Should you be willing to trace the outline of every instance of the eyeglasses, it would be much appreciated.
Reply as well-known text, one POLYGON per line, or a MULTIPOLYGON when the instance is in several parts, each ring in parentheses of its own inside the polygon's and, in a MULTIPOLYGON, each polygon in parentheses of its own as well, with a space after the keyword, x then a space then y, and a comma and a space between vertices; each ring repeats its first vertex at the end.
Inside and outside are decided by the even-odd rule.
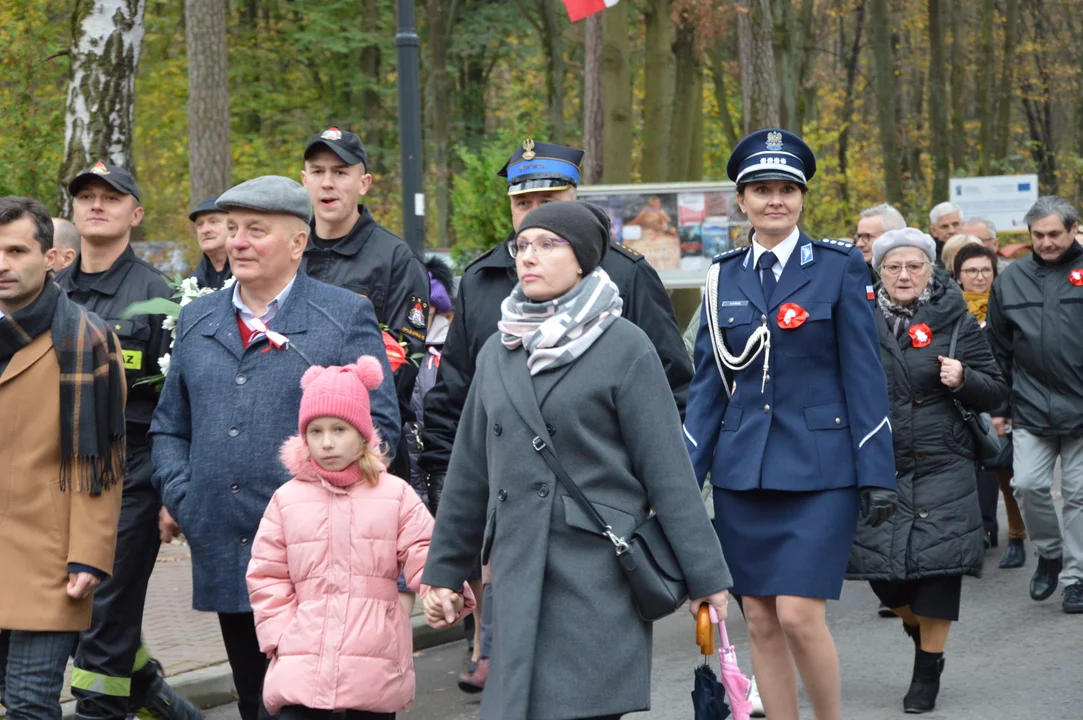
POLYGON ((965 268, 961 272, 971 279, 979 277, 988 277, 993 275, 993 268, 989 267, 985 268, 965 268))
POLYGON ((535 256, 542 257, 549 255, 557 244, 570 245, 568 241, 559 238, 551 237, 545 238, 540 238, 532 242, 522 239, 513 239, 508 241, 506 245, 510 255, 514 258, 521 254, 525 254, 532 246, 535 256))
POLYGON ((875 241, 882 233, 873 234, 871 233, 856 233, 854 239, 856 244, 863 245, 875 241))
POLYGON ((911 262, 904 265, 896 263, 886 264, 881 266, 881 274, 893 276, 898 276, 904 268, 910 276, 920 275, 929 264, 928 262, 911 262))

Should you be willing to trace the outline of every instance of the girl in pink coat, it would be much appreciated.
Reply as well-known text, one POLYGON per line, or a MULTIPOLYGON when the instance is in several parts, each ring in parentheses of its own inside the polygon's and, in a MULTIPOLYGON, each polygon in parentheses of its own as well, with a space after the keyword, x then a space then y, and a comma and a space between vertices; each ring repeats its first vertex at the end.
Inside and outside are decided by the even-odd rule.
MULTIPOLYGON (((419 497, 406 482, 388 473, 370 414, 369 392, 381 383, 383 372, 377 359, 363 355, 354 366, 309 369, 303 376, 298 435, 285 441, 280 458, 295 477, 274 493, 257 532, 247 573, 247 582, 261 650, 271 659, 264 683, 264 704, 284 720, 328 719, 334 711, 346 711, 350 720, 386 720, 412 703, 415 694, 411 623, 398 600, 397 578, 403 572, 411 591, 424 595, 429 588, 420 584, 434 521, 419 497)), ((466 586, 452 606, 456 617, 471 610, 475 600, 466 586)))

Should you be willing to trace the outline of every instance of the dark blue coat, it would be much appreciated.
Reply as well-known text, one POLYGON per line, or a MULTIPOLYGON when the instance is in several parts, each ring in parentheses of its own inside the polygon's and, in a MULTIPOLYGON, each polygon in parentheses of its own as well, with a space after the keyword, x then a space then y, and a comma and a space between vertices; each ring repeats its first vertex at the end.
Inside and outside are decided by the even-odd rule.
POLYGON ((384 383, 370 394, 372 419, 384 442, 395 448, 401 427, 392 376, 371 302, 357 294, 330 286, 299 273, 285 303, 270 325, 290 340, 289 349, 269 349, 266 338, 243 348, 229 288, 193 301, 181 313, 167 377, 152 423, 154 479, 165 503, 192 547, 194 609, 227 613, 251 612, 245 578, 254 535, 273 492, 291 478, 279 459, 279 448, 288 437, 297 433, 302 374, 311 366, 349 365, 365 354, 377 357, 384 366, 384 383))
POLYGON ((737 248, 716 258, 719 275, 717 305, 720 330, 732 355, 739 355, 755 329, 766 322, 771 334, 769 380, 761 391, 765 355, 760 354, 747 369, 734 372, 726 368, 724 379, 715 360, 704 309, 695 350, 695 376, 690 389, 685 422, 686 442, 700 483, 710 470, 713 486, 729 490, 767 489, 789 491, 813 491, 859 486, 896 487, 885 375, 881 365, 868 270, 860 252, 847 242, 811 239, 802 233, 769 301, 765 301, 750 247, 737 248), (808 320, 794 329, 782 329, 778 318, 780 305, 793 302, 808 312, 808 320))

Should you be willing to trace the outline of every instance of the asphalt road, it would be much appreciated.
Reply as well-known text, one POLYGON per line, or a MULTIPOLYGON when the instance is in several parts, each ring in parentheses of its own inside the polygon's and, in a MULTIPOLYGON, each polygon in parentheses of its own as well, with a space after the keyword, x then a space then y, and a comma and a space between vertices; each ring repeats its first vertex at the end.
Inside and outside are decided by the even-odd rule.
MULTIPOLYGON (((1032 555, 1023 569, 1001 570, 995 567, 1004 546, 987 553, 985 577, 965 580, 961 621, 953 630, 946 650, 946 667, 937 711, 929 716, 959 720, 1078 720, 1083 717, 1083 616, 1067 616, 1060 611, 1060 591, 1044 603, 1034 603, 1026 592, 1036 562, 1032 555)), ((843 717, 847 720, 881 720, 903 716, 901 701, 909 683, 913 651, 897 620, 879 619, 876 599, 864 583, 846 583, 841 601, 829 605, 829 621, 841 656, 844 700, 843 717)), ((691 673, 699 660, 691 617, 683 610, 656 625, 654 649, 653 710, 627 717, 648 720, 690 720, 691 673)), ((473 720, 479 714, 478 698, 460 693, 455 682, 466 658, 466 643, 456 643, 416 654, 415 664, 419 691, 414 705, 397 717, 421 720, 473 720)), ((750 668, 745 628, 738 613, 728 625, 743 668, 750 668)), ((238 720, 236 709, 231 706, 207 712, 207 720, 238 720)), ((620 662, 600 652, 597 662, 620 662)), ((803 698, 802 718, 813 718, 803 698)))

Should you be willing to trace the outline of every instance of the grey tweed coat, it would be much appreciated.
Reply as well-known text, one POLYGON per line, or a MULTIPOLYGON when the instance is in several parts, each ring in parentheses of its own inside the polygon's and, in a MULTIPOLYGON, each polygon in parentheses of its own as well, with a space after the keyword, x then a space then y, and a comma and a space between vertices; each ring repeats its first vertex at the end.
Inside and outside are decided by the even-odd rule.
POLYGON ((495 333, 480 351, 476 373, 458 429, 423 582, 438 587, 459 588, 479 553, 492 566, 495 638, 481 716, 485 720, 559 720, 632 712, 650 708, 652 626, 639 618, 610 541, 602 536, 531 446, 537 432, 554 448, 564 467, 619 535, 627 534, 655 510, 695 598, 728 588, 732 580, 697 488, 683 440, 679 415, 661 363, 647 336, 633 324, 620 318, 573 364, 529 376, 525 350, 508 351, 495 333))

